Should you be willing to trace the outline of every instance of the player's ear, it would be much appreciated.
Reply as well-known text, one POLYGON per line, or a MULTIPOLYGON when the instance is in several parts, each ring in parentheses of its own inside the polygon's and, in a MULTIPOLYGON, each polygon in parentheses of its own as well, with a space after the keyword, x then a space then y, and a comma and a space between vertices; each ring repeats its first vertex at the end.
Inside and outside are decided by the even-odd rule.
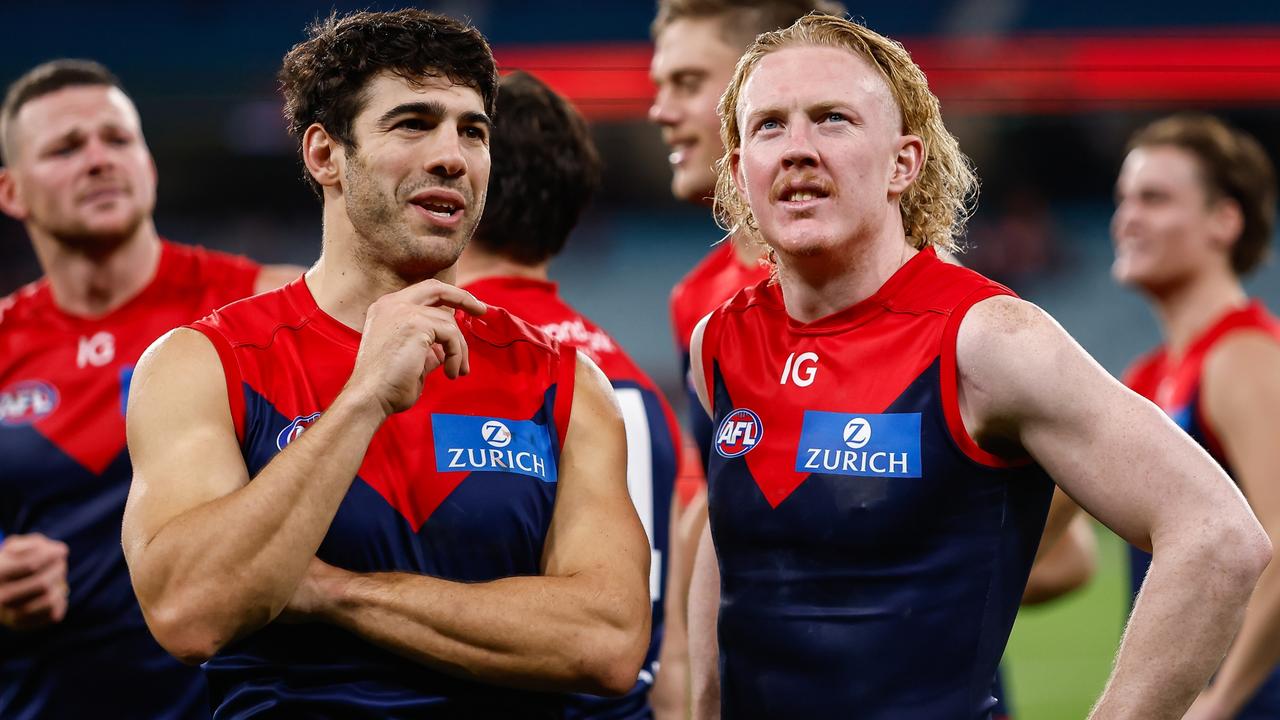
POLYGON ((1239 240, 1244 228, 1244 217, 1239 203, 1233 199, 1224 197, 1215 202, 1211 211, 1211 229, 1213 241, 1223 247, 1229 252, 1231 247, 1239 240))
POLYGON ((923 167, 926 157, 926 153, 923 141, 916 135, 904 135, 899 138, 897 144, 897 151, 889 181, 889 190, 891 194, 900 195, 915 181, 923 167))
POLYGON ((6 167, 0 167, 0 211, 20 222, 26 220, 28 212, 18 193, 15 180, 11 171, 6 167))
POLYGON ((730 154, 727 159, 730 167, 730 174, 736 190, 741 197, 746 201, 746 182, 741 163, 741 148, 735 148, 730 154))
POLYGON ((318 123, 312 123, 304 133, 302 140, 302 158, 307 170, 317 183, 323 187, 338 187, 342 174, 340 165, 345 159, 342 145, 335 139, 318 123))

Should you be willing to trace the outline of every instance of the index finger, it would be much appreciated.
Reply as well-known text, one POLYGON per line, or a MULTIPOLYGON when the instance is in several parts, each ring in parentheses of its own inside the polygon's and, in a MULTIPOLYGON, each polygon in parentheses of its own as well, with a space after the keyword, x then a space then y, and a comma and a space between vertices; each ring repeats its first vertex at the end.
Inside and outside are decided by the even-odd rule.
POLYGON ((445 306, 464 311, 475 316, 481 315, 487 310, 487 306, 468 292, 456 286, 434 279, 428 279, 399 290, 396 294, 401 295, 407 300, 415 304, 431 306, 445 306))

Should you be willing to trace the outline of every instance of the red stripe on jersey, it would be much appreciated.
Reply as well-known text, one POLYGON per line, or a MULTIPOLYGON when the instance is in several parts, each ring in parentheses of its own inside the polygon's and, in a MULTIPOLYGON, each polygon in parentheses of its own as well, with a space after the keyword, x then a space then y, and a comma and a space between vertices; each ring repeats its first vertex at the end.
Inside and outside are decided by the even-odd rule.
POLYGON ((575 387, 577 358, 576 349, 570 345, 561 345, 559 367, 553 413, 558 435, 559 448, 562 452, 571 419, 572 401, 575 387))
POLYGON ((956 343, 961 321, 974 304, 990 298, 1003 295, 1013 295, 1012 291, 993 283, 977 290, 960 302, 951 313, 944 331, 940 353, 940 383, 943 411, 951 436, 961 451, 976 463, 998 468, 1019 466, 1030 462, 1030 458, 1021 460, 1009 460, 990 453, 980 447, 973 439, 965 426, 959 404, 958 391, 958 377, 956 355, 956 343))

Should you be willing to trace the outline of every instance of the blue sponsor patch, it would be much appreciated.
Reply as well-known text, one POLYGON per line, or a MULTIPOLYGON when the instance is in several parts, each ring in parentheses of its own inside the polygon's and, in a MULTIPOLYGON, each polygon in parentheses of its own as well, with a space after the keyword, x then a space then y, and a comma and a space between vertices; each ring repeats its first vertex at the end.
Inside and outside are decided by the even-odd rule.
POLYGON ((547 482, 556 482, 558 478, 551 436, 546 426, 529 420, 515 420, 477 416, 446 414, 432 414, 432 422, 437 472, 507 472, 525 475, 547 482))
POLYGON ((853 414, 816 411, 805 411, 795 467, 796 472, 873 477, 893 477, 912 478, 921 477, 920 440, 920 413, 884 414, 853 414))
POLYGON ((1190 403, 1185 406, 1169 413, 1169 415, 1176 425, 1177 425, 1186 432, 1190 434, 1194 428, 1194 406, 1190 403))

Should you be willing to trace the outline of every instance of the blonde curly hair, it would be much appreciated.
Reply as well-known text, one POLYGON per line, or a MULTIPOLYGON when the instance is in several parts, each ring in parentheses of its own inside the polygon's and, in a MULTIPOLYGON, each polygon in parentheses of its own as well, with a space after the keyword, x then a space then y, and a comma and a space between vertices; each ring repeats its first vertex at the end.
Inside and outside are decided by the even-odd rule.
POLYGON ((737 111, 744 84, 764 56, 787 47, 804 46, 833 47, 851 52, 868 62, 885 79, 902 116, 902 133, 920 137, 924 146, 923 167, 916 179, 899 198, 903 226, 910 242, 919 249, 927 245, 950 251, 957 250, 957 240, 976 203, 978 179, 968 158, 960 151, 958 142, 943 124, 938 100, 929 89, 926 77, 901 44, 844 18, 811 13, 785 29, 761 34, 740 59, 718 107, 725 154, 717 163, 715 214, 722 227, 731 235, 742 233, 757 241, 764 241, 749 207, 733 181, 730 157, 742 146, 737 111))

